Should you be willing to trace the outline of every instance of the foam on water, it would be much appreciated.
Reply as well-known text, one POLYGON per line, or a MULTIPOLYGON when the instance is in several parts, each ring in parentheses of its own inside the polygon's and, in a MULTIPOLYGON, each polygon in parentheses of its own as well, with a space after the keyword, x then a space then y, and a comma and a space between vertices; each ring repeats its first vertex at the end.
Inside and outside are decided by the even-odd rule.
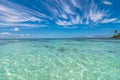
POLYGON ((119 77, 120 71, 120 40, 98 40, 92 39, 94 40, 0 40, 0 80, 120 80, 120 75, 119 77))

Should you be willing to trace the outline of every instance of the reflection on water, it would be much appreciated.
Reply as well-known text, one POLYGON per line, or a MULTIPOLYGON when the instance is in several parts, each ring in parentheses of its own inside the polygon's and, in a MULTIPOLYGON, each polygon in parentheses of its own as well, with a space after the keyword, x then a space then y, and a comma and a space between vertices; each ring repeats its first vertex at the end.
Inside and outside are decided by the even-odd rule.
POLYGON ((120 71, 120 40, 98 40, 92 39, 94 40, 90 40, 86 39, 88 40, 0 40, 0 80, 120 80, 120 75, 119 77, 120 71))

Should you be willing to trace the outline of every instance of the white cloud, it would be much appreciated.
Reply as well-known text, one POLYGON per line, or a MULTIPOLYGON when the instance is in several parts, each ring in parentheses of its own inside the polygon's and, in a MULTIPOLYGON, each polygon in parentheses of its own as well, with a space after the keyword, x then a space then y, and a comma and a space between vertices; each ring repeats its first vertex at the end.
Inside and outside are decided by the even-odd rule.
POLYGON ((101 11, 97 9, 93 10, 95 8, 91 9, 90 8, 90 12, 88 17, 89 17, 91 21, 96 22, 94 23, 98 22, 104 18, 107 14, 107 12, 106 14, 104 10, 102 11, 101 11))
POLYGON ((26 22, 26 21, 33 21, 34 22, 34 21, 42 21, 39 18, 35 17, 28 13, 24 11, 24 12, 22 11, 21 10, 19 11, 19 10, 17 10, 14 8, 14 9, 10 8, 10 7, 7 7, 5 5, 0 5, 0 18, 2 19, 0 21, 3 21, 3 22, 26 22), (20 11, 21 11, 21 12, 20 11))
MULTIPOLYGON (((60 17, 55 17, 55 19, 54 19, 56 24, 61 26, 65 26, 78 25, 82 24, 85 25, 92 25, 90 24, 94 25, 104 23, 102 24, 107 23, 112 23, 115 19, 110 16, 111 14, 109 10, 110 9, 105 9, 100 7, 97 2, 96 4, 94 0, 87 1, 75 0, 71 0, 71 3, 74 5, 72 5, 68 3, 66 2, 68 1, 57 1, 57 6, 60 8, 57 10, 61 9, 62 15, 61 13, 57 16, 61 15, 62 16, 59 18, 60 17), (80 13, 75 11, 76 7, 79 11, 81 11, 80 13), (61 17, 62 19, 60 19, 61 17)), ((108 5, 112 5, 113 4, 105 0, 104 1, 104 3, 108 5)), ((51 9, 53 8, 48 8, 51 9)), ((60 12, 59 10, 58 12, 60 12)))
POLYGON ((66 13, 71 14, 75 14, 70 8, 68 5, 65 5, 64 8, 66 13))
POLYGON ((56 20, 56 24, 63 26, 66 26, 64 25, 68 26, 73 25, 82 24, 82 23, 81 19, 79 15, 76 15, 74 18, 72 15, 69 21, 65 20, 58 20, 60 19, 56 20))
POLYGON ((30 36, 30 34, 25 34, 25 36, 30 36))
POLYGON ((18 34, 16 33, 12 34, 14 33, 4 32, 0 32, 0 37, 30 37, 32 35, 24 33, 22 34, 18 34))
POLYGON ((72 23, 70 22, 65 21, 61 20, 59 20, 55 23, 62 26, 66 25, 69 26, 67 25, 72 25, 72 23))
POLYGON ((71 22, 74 24, 80 24, 80 17, 79 16, 75 16, 77 17, 71 18, 71 22))
POLYGON ((64 12, 64 13, 71 14, 75 14, 75 13, 71 7, 68 3, 64 1, 60 1, 59 3, 61 4, 58 4, 62 9, 64 12), (62 6, 61 7, 61 5, 62 5, 62 6))
MULTIPOLYGON (((79 8, 82 14, 81 16, 80 14, 76 12, 75 16, 74 14, 73 16, 72 12, 75 13, 75 11, 73 10, 69 12, 69 11, 62 11, 64 12, 64 16, 62 13, 62 17, 63 19, 67 19, 65 15, 67 15, 67 17, 71 20, 60 20, 58 17, 56 20, 56 24, 63 26, 76 25, 82 24, 89 25, 94 24, 92 25, 96 24, 94 25, 101 23, 102 21, 105 22, 102 20, 108 19, 110 14, 108 11, 109 10, 102 9, 93 1, 95 0, 91 0, 90 4, 86 4, 88 3, 86 2, 83 4, 85 5, 81 4, 80 5, 83 5, 83 7, 82 11, 80 6, 79 6, 80 8, 79 8)), ((71 1, 75 7, 77 7, 78 5, 75 1, 71 1)), ((64 2, 63 8, 66 9, 67 9, 66 6, 68 6, 67 2, 66 5, 64 2)), ((71 7, 70 4, 68 8, 70 11, 70 9, 71 7)))
POLYGON ((8 32, 0 32, 1 37, 2 36, 9 35, 11 34, 8 32))
POLYGON ((72 3, 75 7, 79 8, 79 6, 77 2, 77 0, 71 0, 72 3))
POLYGON ((20 29, 16 27, 11 30, 15 31, 19 31, 20 29))
MULTIPOLYGON (((41 18, 50 18, 48 16, 39 12, 25 7, 17 4, 11 3, 11 2, 7 0, 2 0, 4 1, 1 0, 0 3, 0 23, 1 23, 5 25, 9 24, 10 27, 13 23, 14 24, 17 26, 18 24, 18 26, 23 23, 23 25, 28 26, 32 26, 28 24, 24 24, 24 22, 30 22, 28 21, 32 22, 36 22, 35 23, 37 22, 39 23, 46 20, 41 18), (8 24, 5 24, 6 23, 8 24)), ((1 24, 0 26, 2 26, 1 24)))
POLYGON ((67 15, 66 14, 62 14, 61 16, 62 18, 67 19, 67 15))
MULTIPOLYGON (((52 0, 54 1, 49 0, 43 1, 45 0, 40 0, 40 1, 45 9, 50 14, 43 13, 39 12, 42 10, 37 8, 39 11, 31 9, 27 7, 13 3, 9 0, 0 0, 0 27, 8 26, 12 26, 16 27, 20 26, 31 27, 40 27, 47 24, 48 26, 49 22, 49 21, 61 26, 68 26, 81 25, 79 24, 85 25, 89 25, 93 24, 94 25, 103 23, 103 24, 107 23, 111 23, 118 20, 116 19, 118 18, 113 18, 110 16, 111 14, 109 10, 110 9, 105 9, 98 5, 100 3, 96 3, 95 0, 52 0), (28 22, 33 22, 36 24, 31 24, 28 22), (40 25, 37 23, 41 23, 44 22, 44 23, 40 25)), ((112 3, 107 0, 103 0, 102 2, 106 5, 112 5, 112 3)), ((19 29, 15 28, 14 31, 19 31, 19 29)), ((33 4, 33 6, 34 6, 36 7, 37 6, 33 4)), ((39 2, 38 0, 37 2, 39 2)), ((42 11, 44 12, 44 10, 42 11)))
POLYGON ((112 5, 112 3, 106 0, 104 0, 103 3, 103 4, 108 5, 112 5))
POLYGON ((3 22, 2 24, 0 21, 0 27, 3 27, 14 26, 12 27, 17 26, 30 27, 43 27, 44 25, 33 24, 21 23, 7 23, 3 22))
POLYGON ((110 19, 105 19, 101 22, 103 23, 107 23, 114 22, 118 19, 117 18, 114 18, 110 19))
POLYGON ((30 34, 20 34, 21 37, 26 37, 30 36, 30 34))

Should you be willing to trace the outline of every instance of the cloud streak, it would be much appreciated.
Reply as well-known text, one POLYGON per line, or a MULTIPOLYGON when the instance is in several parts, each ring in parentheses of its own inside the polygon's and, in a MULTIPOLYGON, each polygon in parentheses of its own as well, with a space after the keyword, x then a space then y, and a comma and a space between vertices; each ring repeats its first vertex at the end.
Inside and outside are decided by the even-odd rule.
POLYGON ((112 5, 112 3, 106 0, 104 0, 103 3, 103 4, 108 5, 112 5))
MULTIPOLYGON (((114 20, 115 18, 116 17, 111 17, 111 13, 110 13, 109 9, 107 9, 101 8, 101 6, 93 0, 88 0, 90 1, 84 0, 86 1, 78 0, 72 0, 68 1, 68 0, 63 1, 59 0, 55 1, 53 0, 54 1, 52 3, 56 3, 57 7, 56 6, 52 6, 52 8, 51 8, 49 3, 51 3, 50 1, 49 1, 44 4, 47 4, 48 8, 49 11, 50 9, 50 13, 54 15, 56 15, 52 17, 53 21, 58 25, 63 26, 80 25, 95 25, 99 24, 114 23, 114 21, 118 21, 117 20, 117 17, 116 20, 114 20)), ((113 4, 107 1, 104 1, 103 0, 104 4, 108 5, 112 5, 113 4)))
POLYGON ((101 22, 104 23, 116 22, 118 20, 115 18, 111 18, 113 19, 105 19, 101 22))
POLYGON ((41 18, 47 18, 47 16, 46 15, 34 10, 28 8, 17 4, 11 2, 7 0, 2 1, 2 0, 0 2, 0 25, 3 26, 8 25, 12 26, 10 25, 17 26, 33 26, 33 23, 32 25, 27 23, 28 22, 32 22, 35 23, 33 22, 37 23, 35 22, 40 23, 43 21, 46 21, 41 18))
POLYGON ((11 34, 8 32, 0 32, 1 37, 2 36, 7 36, 11 34))
MULTIPOLYGON (((9 0, 0 0, 0 26, 20 26, 31 27, 45 25, 50 25, 51 23, 52 22, 57 25, 60 26, 85 25, 94 25, 110 23, 115 23, 113 22, 117 21, 117 18, 109 16, 111 15, 109 9, 107 9, 101 8, 101 6, 93 0, 58 0, 41 0, 37 2, 37 0, 33 2, 37 3, 39 3, 38 2, 42 4, 42 6, 41 5, 37 7, 40 7, 39 9, 37 8, 30 8, 25 6, 21 4, 17 4, 12 2, 9 0), (45 7, 44 8, 43 10, 41 7, 45 7)), ((103 0, 103 4, 108 5, 112 5, 112 3, 106 0, 103 0)), ((29 5, 36 6, 35 4, 29 4, 28 2, 29 5)))
POLYGON ((28 34, 23 33, 25 34, 19 34, 15 33, 13 34, 9 32, 0 32, 0 38, 1 36, 4 37, 9 37, 7 36, 12 37, 18 37, 16 38, 21 37, 30 37, 32 35, 28 34))

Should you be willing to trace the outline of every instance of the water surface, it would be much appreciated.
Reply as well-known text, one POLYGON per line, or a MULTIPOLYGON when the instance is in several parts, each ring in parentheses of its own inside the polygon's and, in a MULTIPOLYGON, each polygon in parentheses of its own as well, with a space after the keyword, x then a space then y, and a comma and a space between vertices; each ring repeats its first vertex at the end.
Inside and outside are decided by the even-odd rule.
POLYGON ((0 40, 0 80, 120 80, 120 40, 113 40, 97 39, 93 39, 73 40, 41 40, 37 39, 39 40, 0 40))

